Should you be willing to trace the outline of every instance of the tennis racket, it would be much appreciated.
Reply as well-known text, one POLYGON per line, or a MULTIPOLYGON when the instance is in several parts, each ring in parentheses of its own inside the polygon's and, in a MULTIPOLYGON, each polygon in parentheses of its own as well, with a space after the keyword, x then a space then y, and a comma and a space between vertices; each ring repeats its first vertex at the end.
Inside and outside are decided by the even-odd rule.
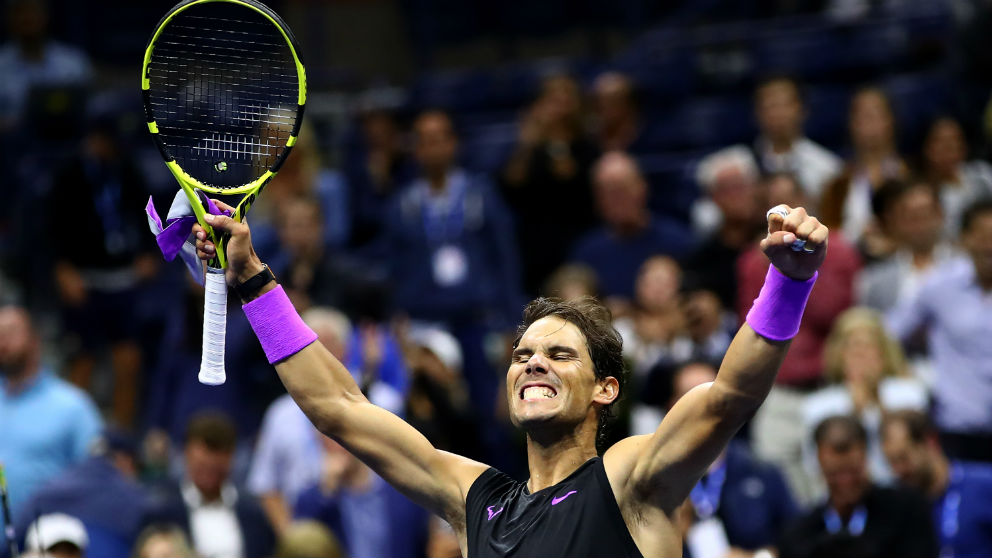
POLYGON ((305 70, 295 38, 285 22, 274 11, 254 0, 184 0, 172 8, 159 22, 147 46, 143 59, 141 85, 148 128, 166 163, 188 198, 196 217, 217 248, 216 257, 207 262, 200 383, 219 385, 226 380, 224 361, 226 325, 227 287, 224 279, 226 235, 216 233, 204 220, 206 194, 226 196, 243 195, 231 218, 241 221, 265 185, 278 171, 296 142, 306 101, 305 70))

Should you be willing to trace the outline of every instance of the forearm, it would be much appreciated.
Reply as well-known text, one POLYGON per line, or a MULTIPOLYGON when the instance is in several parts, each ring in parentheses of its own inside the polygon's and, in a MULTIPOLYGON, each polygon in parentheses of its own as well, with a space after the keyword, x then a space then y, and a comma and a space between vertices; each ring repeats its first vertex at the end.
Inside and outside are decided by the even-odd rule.
POLYGON ((295 354, 277 363, 274 367, 286 389, 300 408, 317 428, 324 434, 332 436, 337 426, 342 423, 350 405, 367 402, 359 387, 348 370, 325 348, 318 341, 307 346, 295 354))

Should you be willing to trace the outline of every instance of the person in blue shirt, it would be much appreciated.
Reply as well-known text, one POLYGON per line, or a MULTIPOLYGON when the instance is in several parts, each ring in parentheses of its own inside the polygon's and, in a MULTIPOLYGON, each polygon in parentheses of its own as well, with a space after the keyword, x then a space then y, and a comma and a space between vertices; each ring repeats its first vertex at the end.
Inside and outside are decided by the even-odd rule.
POLYGON ((671 220, 652 215, 647 207, 648 187, 634 158, 616 150, 604 155, 597 161, 592 171, 596 206, 604 225, 579 238, 572 252, 572 260, 587 265, 596 272, 603 296, 632 300, 637 273, 644 262, 652 256, 662 254, 678 259, 689 254, 693 246, 693 238, 685 227, 671 220))
POLYGON ((0 307, 0 423, 4 432, 0 436, 0 463, 4 464, 8 482, 11 509, 15 516, 34 490, 69 466, 85 458, 91 444, 101 431, 102 420, 96 406, 87 394, 58 377, 42 363, 41 341, 26 310, 16 306, 0 307))
POLYGON ((939 539, 942 557, 969 557, 988 556, 992 551, 992 465, 980 462, 951 461, 940 446, 937 432, 927 415, 918 411, 902 410, 888 413, 882 421, 881 432, 884 452, 891 467, 901 483, 923 494, 932 502, 934 523, 939 539))

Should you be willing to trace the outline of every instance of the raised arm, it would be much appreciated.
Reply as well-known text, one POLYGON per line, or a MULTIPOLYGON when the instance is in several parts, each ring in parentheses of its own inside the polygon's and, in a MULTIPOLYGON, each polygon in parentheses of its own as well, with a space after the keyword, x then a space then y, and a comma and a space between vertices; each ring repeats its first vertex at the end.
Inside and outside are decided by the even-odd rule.
POLYGON ((773 264, 758 300, 728 349, 714 382, 698 386, 676 402, 654 434, 629 438, 616 444, 604 457, 612 483, 620 496, 644 500, 670 514, 679 505, 736 432, 755 412, 767 396, 799 322, 814 276, 825 257, 828 229, 800 208, 789 209, 788 218, 770 212, 768 234, 760 245, 773 264), (805 247, 813 252, 795 251, 790 247, 797 238, 807 241, 805 247))
MULTIPOLYGON (((471 484, 486 469, 485 465, 434 448, 424 436, 397 416, 370 403, 345 367, 319 342, 311 342, 315 336, 306 328, 275 282, 270 280, 245 307, 254 329, 287 390, 306 415, 322 433, 334 439, 368 465, 388 482, 429 510, 443 517, 457 529, 464 523, 464 499, 471 484), (273 336, 280 342, 281 352, 270 349, 273 336), (290 332, 295 328, 308 335, 293 336, 290 332)), ((242 283, 262 270, 262 264, 253 250, 247 225, 222 216, 213 216, 211 226, 231 234, 227 248, 228 264, 226 279, 229 285, 242 283)), ((197 226, 193 226, 197 236, 198 255, 203 259, 210 259, 216 250, 197 226)))

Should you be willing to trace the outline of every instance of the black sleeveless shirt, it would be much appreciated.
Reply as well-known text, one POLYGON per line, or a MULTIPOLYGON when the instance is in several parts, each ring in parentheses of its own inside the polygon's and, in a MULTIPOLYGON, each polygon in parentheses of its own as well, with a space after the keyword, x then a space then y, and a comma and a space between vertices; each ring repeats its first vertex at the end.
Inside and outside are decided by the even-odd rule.
POLYGON ((527 491, 526 482, 520 482, 493 468, 488 469, 472 484, 466 499, 468 558, 521 556, 525 557, 642 557, 624 521, 608 480, 601 458, 594 456, 561 482, 532 494, 527 491))

